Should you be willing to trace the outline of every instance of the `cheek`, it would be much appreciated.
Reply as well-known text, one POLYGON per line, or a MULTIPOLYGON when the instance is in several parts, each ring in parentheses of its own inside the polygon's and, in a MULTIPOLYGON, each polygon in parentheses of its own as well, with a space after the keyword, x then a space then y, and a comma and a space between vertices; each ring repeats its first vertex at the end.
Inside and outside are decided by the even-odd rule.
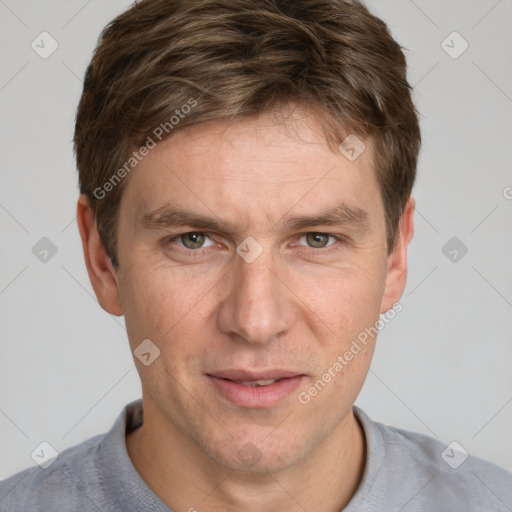
POLYGON ((153 268, 145 268, 141 265, 136 270, 132 269, 124 275, 120 288, 128 335, 132 344, 136 344, 138 340, 149 338, 153 341, 163 350, 167 350, 178 345, 183 336, 183 328, 192 338, 194 329, 199 332, 201 328, 201 321, 199 315, 204 313, 208 298, 215 284, 215 279, 191 273, 177 273, 174 269, 165 267, 161 265, 153 268))
POLYGON ((311 316, 318 323, 323 322, 329 329, 330 337, 334 337, 338 342, 347 340, 347 336, 356 336, 360 330, 373 324, 379 317, 380 306, 384 285, 382 269, 377 269, 375 264, 369 263, 364 264, 307 275, 302 275, 296 286, 305 305, 315 314, 311 316))
POLYGON ((172 285, 172 279, 165 279, 165 275, 156 271, 135 271, 131 270, 124 275, 121 292, 124 314, 129 338, 132 343, 136 343, 138 339, 148 338, 157 342, 165 329, 169 330, 172 326, 173 319, 179 312, 178 291, 172 285))

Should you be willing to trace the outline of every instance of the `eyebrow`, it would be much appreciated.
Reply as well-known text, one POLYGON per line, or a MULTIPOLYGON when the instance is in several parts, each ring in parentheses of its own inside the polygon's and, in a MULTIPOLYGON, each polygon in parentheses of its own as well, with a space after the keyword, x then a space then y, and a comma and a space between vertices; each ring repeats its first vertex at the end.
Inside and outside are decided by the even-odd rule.
MULTIPOLYGON (((243 229, 230 222, 218 218, 196 213, 170 204, 166 204, 143 215, 138 225, 140 230, 150 230, 165 229, 188 226, 207 231, 221 232, 234 235, 242 233, 243 229)), ((312 215, 288 216, 275 223, 270 230, 295 231, 320 225, 337 226, 343 226, 364 229, 369 228, 369 213, 359 208, 342 203, 332 208, 312 215)))

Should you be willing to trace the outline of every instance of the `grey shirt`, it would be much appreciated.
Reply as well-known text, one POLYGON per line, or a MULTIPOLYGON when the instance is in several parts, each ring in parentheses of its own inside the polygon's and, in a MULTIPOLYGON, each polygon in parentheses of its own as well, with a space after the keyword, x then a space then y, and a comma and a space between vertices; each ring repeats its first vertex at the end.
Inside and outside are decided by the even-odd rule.
MULTIPOLYGON (((465 454, 458 446, 450 444, 448 448, 440 442, 426 436, 383 425, 373 421, 361 410, 354 406, 354 411, 363 427, 367 443, 367 460, 362 482, 344 512, 414 512, 495 511, 512 512, 512 474, 492 464, 465 454)), ((143 417, 141 399, 126 405, 108 433, 99 435, 64 451, 45 469, 38 466, 21 472, 0 482, 0 512, 65 512, 69 511, 166 512, 171 511, 143 481, 131 462, 126 449, 125 435, 142 425, 143 417)))

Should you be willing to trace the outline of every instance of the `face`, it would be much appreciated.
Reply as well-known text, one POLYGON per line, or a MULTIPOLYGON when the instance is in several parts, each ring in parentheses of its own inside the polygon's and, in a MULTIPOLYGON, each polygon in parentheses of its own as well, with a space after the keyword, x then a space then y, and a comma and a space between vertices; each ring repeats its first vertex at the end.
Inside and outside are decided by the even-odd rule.
POLYGON ((210 461, 234 470, 275 471, 295 465, 342 428, 367 374, 375 342, 371 340, 340 371, 332 370, 360 333, 372 325, 400 296, 390 290, 387 275, 390 258, 387 253, 384 210, 375 176, 371 144, 355 162, 328 148, 319 120, 312 114, 297 111, 284 122, 269 114, 236 122, 214 121, 178 132, 152 150, 130 175, 123 193, 118 230, 118 253, 120 265, 114 277, 132 351, 148 338, 161 353, 148 367, 135 358, 142 383, 145 410, 155 425, 191 446, 210 461), (309 391, 330 368, 332 378, 315 392, 309 391))

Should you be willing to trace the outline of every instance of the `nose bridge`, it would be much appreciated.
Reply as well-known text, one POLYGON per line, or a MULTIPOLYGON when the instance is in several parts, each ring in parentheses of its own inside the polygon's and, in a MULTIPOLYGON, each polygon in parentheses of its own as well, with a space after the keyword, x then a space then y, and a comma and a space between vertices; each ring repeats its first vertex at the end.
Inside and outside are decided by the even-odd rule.
POLYGON ((247 342, 254 343, 265 343, 273 340, 276 336, 289 329, 293 320, 293 306, 289 301, 285 288, 273 273, 277 272, 271 252, 265 251, 250 263, 242 257, 237 257, 231 275, 228 293, 221 305, 218 319, 221 332, 237 335, 247 342))

